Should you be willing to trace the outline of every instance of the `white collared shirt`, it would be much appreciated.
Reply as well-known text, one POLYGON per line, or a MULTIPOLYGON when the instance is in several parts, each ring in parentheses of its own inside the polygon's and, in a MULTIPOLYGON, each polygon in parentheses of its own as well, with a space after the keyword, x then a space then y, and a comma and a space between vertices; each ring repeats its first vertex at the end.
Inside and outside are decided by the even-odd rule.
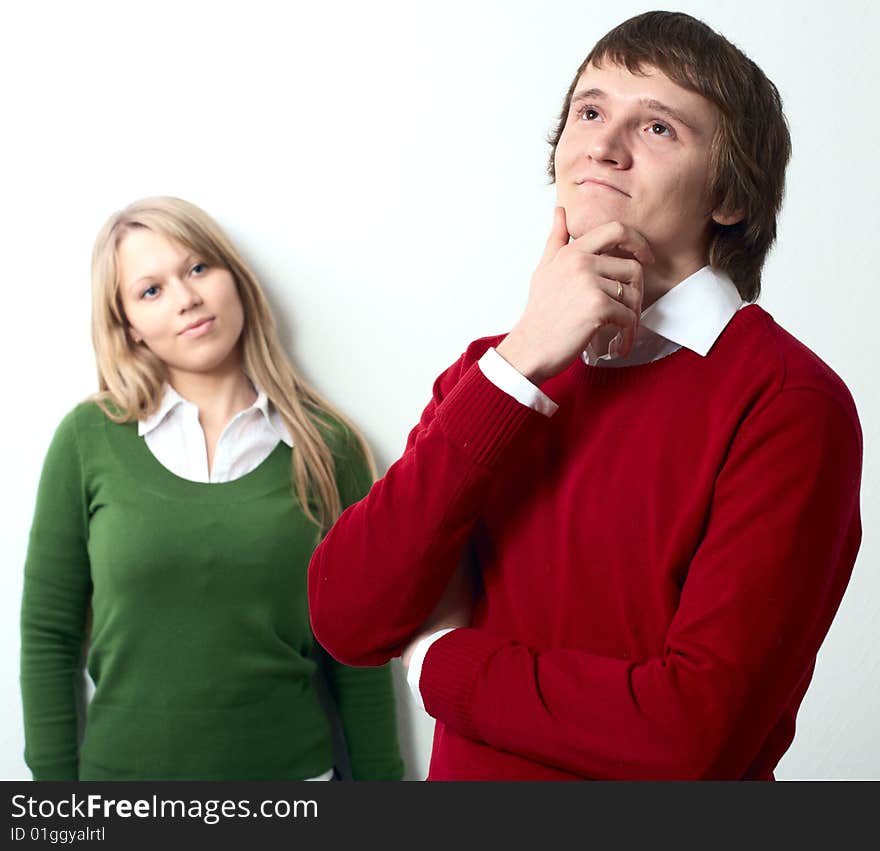
MULTIPOLYGON (((728 275, 705 266, 675 286, 642 312, 632 349, 625 358, 615 355, 611 344, 607 353, 598 356, 590 344, 581 356, 589 366, 617 368, 653 362, 685 347, 702 356, 707 354, 736 312, 747 305, 728 275)), ((479 367, 489 381, 521 403, 549 417, 553 415, 559 406, 505 360, 493 347, 480 358, 479 367)), ((423 662, 431 644, 451 630, 444 629, 427 636, 415 647, 407 673, 407 682, 417 705, 424 710, 419 684, 423 662)))
POLYGON ((270 404, 265 393, 256 387, 257 399, 250 407, 236 414, 225 427, 217 443, 210 473, 204 432, 200 423, 198 407, 182 397, 167 383, 159 410, 148 418, 139 422, 138 431, 157 460, 175 475, 194 482, 215 483, 232 481, 252 471, 270 455, 280 440, 292 448, 293 442, 281 416, 270 404))
POLYGON ((597 355, 590 343, 583 355, 585 362, 592 366, 622 367, 650 362, 667 356, 683 346, 704 357, 735 313, 748 303, 743 300, 731 279, 725 273, 712 270, 710 266, 705 266, 675 286, 642 312, 631 352, 624 358, 610 354, 597 355))

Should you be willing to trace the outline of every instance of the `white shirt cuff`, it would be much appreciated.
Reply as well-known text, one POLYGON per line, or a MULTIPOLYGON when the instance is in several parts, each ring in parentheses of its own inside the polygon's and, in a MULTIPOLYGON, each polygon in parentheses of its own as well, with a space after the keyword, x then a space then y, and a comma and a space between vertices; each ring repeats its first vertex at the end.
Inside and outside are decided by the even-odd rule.
POLYGON ((431 634, 420 640, 416 646, 412 655, 407 673, 407 682, 417 706, 424 712, 425 709, 419 687, 422 667, 429 648, 435 641, 454 629, 446 628, 431 634))
POLYGON ((480 369, 488 380, 501 390, 522 404, 548 417, 552 416, 559 406, 554 402, 535 385, 519 372, 510 364, 493 348, 489 348, 478 362, 480 369))

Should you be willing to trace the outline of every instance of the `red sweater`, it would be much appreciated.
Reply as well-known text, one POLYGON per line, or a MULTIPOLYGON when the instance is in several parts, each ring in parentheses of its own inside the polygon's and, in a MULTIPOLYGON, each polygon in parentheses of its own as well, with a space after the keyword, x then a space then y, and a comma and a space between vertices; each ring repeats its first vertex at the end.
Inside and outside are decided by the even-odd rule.
POLYGON ((423 663, 421 689, 427 711, 437 719, 429 779, 768 779, 794 736, 796 713, 812 675, 815 658, 845 591, 860 543, 859 493, 862 449, 858 416, 846 387, 827 365, 779 326, 757 305, 737 312, 706 358, 684 349, 650 364, 620 368, 589 367, 579 360, 541 387, 560 407, 549 419, 514 401, 485 378, 475 361, 502 337, 478 340, 440 378, 403 455, 365 497, 344 513, 315 553, 308 572, 311 615, 316 638, 343 664, 376 666, 399 654, 437 602, 469 541, 476 545, 483 585, 470 628, 455 630, 432 644, 423 663))

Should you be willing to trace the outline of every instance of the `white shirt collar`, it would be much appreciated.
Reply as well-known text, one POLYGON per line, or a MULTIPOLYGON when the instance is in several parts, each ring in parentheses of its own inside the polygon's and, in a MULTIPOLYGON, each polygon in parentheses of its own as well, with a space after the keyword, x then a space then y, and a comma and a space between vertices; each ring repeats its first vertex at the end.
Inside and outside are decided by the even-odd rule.
POLYGON ((662 337, 705 357, 730 320, 744 303, 734 283, 726 273, 705 266, 672 288, 641 314, 639 329, 645 328, 662 337))
MULTIPOLYGON (((156 428, 177 408, 181 405, 195 407, 192 403, 182 397, 170 384, 165 383, 163 397, 157 410, 154 414, 147 418, 138 422, 138 436, 144 436, 156 428)), ((251 406, 237 416, 251 410, 257 410, 261 412, 267 422, 280 439, 289 447, 293 447, 293 441, 287 429, 281 416, 270 402, 264 391, 252 383, 257 393, 257 398, 251 406)))
POLYGON ((138 432, 139 436, 143 436, 149 433, 159 426, 172 411, 182 404, 191 404, 178 394, 170 384, 166 383, 164 386, 164 392, 159 407, 156 412, 149 417, 138 421, 138 432))
POLYGON ((293 447, 293 441, 285 424, 283 419, 273 404, 271 405, 264 391, 258 388, 254 385, 257 390, 258 395, 252 407, 261 411, 266 420, 284 443, 290 447, 293 447))

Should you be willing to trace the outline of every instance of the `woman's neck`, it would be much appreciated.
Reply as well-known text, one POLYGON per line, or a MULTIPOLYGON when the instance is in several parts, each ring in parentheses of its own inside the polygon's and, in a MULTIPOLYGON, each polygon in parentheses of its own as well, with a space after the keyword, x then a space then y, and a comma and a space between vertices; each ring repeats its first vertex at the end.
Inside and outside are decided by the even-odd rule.
POLYGON ((206 433, 215 431, 219 433, 236 414, 252 405, 258 396, 252 383, 242 370, 239 363, 231 367, 209 373, 192 373, 169 370, 169 383, 183 398, 195 405, 199 411, 199 419, 206 433))

